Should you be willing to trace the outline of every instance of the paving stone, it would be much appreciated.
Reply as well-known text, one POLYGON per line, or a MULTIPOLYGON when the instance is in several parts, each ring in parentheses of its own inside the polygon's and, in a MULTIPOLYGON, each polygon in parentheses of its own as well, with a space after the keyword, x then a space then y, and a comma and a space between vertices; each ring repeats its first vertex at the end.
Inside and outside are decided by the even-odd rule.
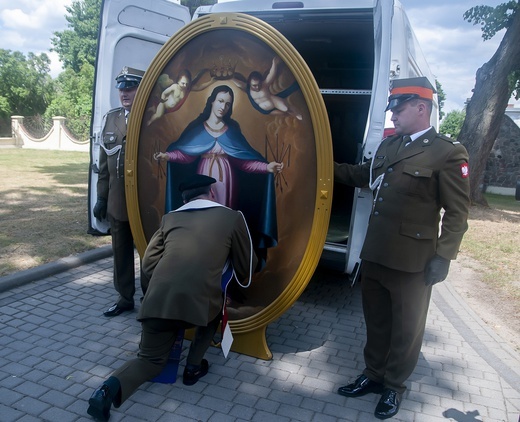
MULTIPOLYGON (((186 387, 180 382, 173 384, 145 383, 118 409, 112 409, 110 422, 221 421, 310 421, 314 422, 345 421, 361 422, 374 420, 373 413, 379 396, 373 395, 350 399, 337 394, 337 388, 355 379, 364 368, 363 355, 365 335, 359 287, 351 288, 342 281, 318 273, 289 311, 267 327, 267 341, 274 358, 268 361, 232 352, 225 359, 219 349, 211 348, 206 356, 211 365, 209 374, 194 386, 186 387)), ((102 313, 114 300, 111 259, 105 259, 0 293, 0 421, 7 422, 59 421, 84 422, 92 420, 86 413, 88 399, 96 387, 119 366, 137 355, 141 327, 134 311, 112 319, 103 318, 102 313)), ((520 357, 477 318, 445 282, 434 288, 422 351, 415 371, 407 382, 408 388, 396 421, 435 422, 453 420, 518 421, 520 410, 520 357)), ((186 340, 181 357, 181 372, 190 342, 186 340)))

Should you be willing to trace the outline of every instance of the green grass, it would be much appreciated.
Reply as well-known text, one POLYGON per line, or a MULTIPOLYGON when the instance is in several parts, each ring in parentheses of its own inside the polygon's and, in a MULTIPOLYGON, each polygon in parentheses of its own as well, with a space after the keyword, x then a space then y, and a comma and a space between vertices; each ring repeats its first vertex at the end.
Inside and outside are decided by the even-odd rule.
POLYGON ((469 228, 463 239, 461 247, 462 251, 479 262, 482 266, 480 273, 482 280, 503 290, 505 294, 512 295, 520 301, 520 202, 513 197, 493 194, 484 194, 490 208, 474 207, 470 208, 469 228))
POLYGON ((24 149, 0 149, 0 277, 95 248, 110 243, 109 236, 95 237, 88 234, 88 184, 89 154, 82 152, 52 151, 24 149))
POLYGON ((515 200, 515 196, 509 196, 496 194, 492 194, 486 193, 484 196, 488 202, 489 206, 493 208, 498 209, 509 211, 513 211, 520 212, 520 201, 515 200))

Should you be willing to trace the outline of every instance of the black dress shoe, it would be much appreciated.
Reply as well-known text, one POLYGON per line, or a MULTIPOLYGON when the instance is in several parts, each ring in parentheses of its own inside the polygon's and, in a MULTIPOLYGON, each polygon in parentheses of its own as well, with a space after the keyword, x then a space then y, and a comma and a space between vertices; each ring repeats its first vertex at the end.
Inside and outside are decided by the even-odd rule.
POLYGON ((362 374, 352 383, 345 386, 339 388, 338 391, 339 394, 349 397, 359 397, 371 393, 381 394, 383 392, 384 388, 383 384, 373 381, 368 378, 362 374))
POLYGON ((386 419, 390 418, 394 416, 398 413, 400 404, 401 402, 402 394, 394 390, 390 389, 385 389, 380 400, 377 405, 374 413, 375 417, 379 419, 386 419))
POLYGON ((110 410, 112 403, 112 399, 110 395, 108 386, 104 384, 102 386, 96 389, 89 400, 89 406, 87 412, 90 415, 97 421, 107 422, 110 417, 110 410))
POLYGON ((112 317, 117 316, 126 311, 130 311, 134 309, 134 307, 133 306, 129 307, 121 307, 116 304, 112 306, 106 311, 102 314, 106 317, 112 317))
POLYGON ((183 375, 183 384, 188 385, 194 385, 197 381, 208 373, 209 365, 207 360, 203 359, 200 366, 192 367, 187 366, 184 370, 183 375))

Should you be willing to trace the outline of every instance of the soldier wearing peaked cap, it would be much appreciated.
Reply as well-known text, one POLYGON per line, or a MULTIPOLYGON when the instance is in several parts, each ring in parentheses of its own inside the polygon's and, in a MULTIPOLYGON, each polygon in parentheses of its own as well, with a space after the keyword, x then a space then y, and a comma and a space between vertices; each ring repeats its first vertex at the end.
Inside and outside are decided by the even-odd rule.
POLYGON ((374 203, 361 255, 361 278, 362 300, 368 338, 364 350, 365 370, 354 382, 338 389, 338 393, 352 398, 370 393, 383 394, 375 410, 375 416, 380 419, 390 418, 398 412, 402 397, 406 389, 405 382, 414 370, 420 353, 432 288, 434 284, 446 278, 451 260, 456 258, 463 235, 467 229, 469 201, 469 176, 467 151, 460 143, 437 133, 429 123, 435 90, 426 77, 393 80, 387 108, 391 112, 396 134, 384 139, 370 162, 357 165, 335 163, 335 179, 341 183, 359 187, 370 187, 373 191, 374 203))
POLYGON ((129 221, 126 205, 124 172, 127 120, 139 85, 145 72, 129 67, 124 67, 115 79, 120 101, 122 106, 111 110, 104 117, 105 121, 102 133, 97 190, 98 198, 93 210, 94 215, 98 220, 108 219, 112 238, 112 245, 114 261, 113 278, 115 290, 118 294, 118 300, 103 314, 107 317, 112 317, 134 309, 135 280, 134 243, 129 221))

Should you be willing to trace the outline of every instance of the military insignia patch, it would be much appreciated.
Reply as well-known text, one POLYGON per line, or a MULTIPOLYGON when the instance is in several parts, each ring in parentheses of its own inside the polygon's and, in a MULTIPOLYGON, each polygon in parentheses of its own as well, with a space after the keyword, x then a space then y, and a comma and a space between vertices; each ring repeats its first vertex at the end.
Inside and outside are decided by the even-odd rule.
POLYGON ((462 178, 466 178, 469 177, 469 167, 468 163, 463 163, 465 164, 461 164, 460 169, 461 167, 461 174, 462 178))

